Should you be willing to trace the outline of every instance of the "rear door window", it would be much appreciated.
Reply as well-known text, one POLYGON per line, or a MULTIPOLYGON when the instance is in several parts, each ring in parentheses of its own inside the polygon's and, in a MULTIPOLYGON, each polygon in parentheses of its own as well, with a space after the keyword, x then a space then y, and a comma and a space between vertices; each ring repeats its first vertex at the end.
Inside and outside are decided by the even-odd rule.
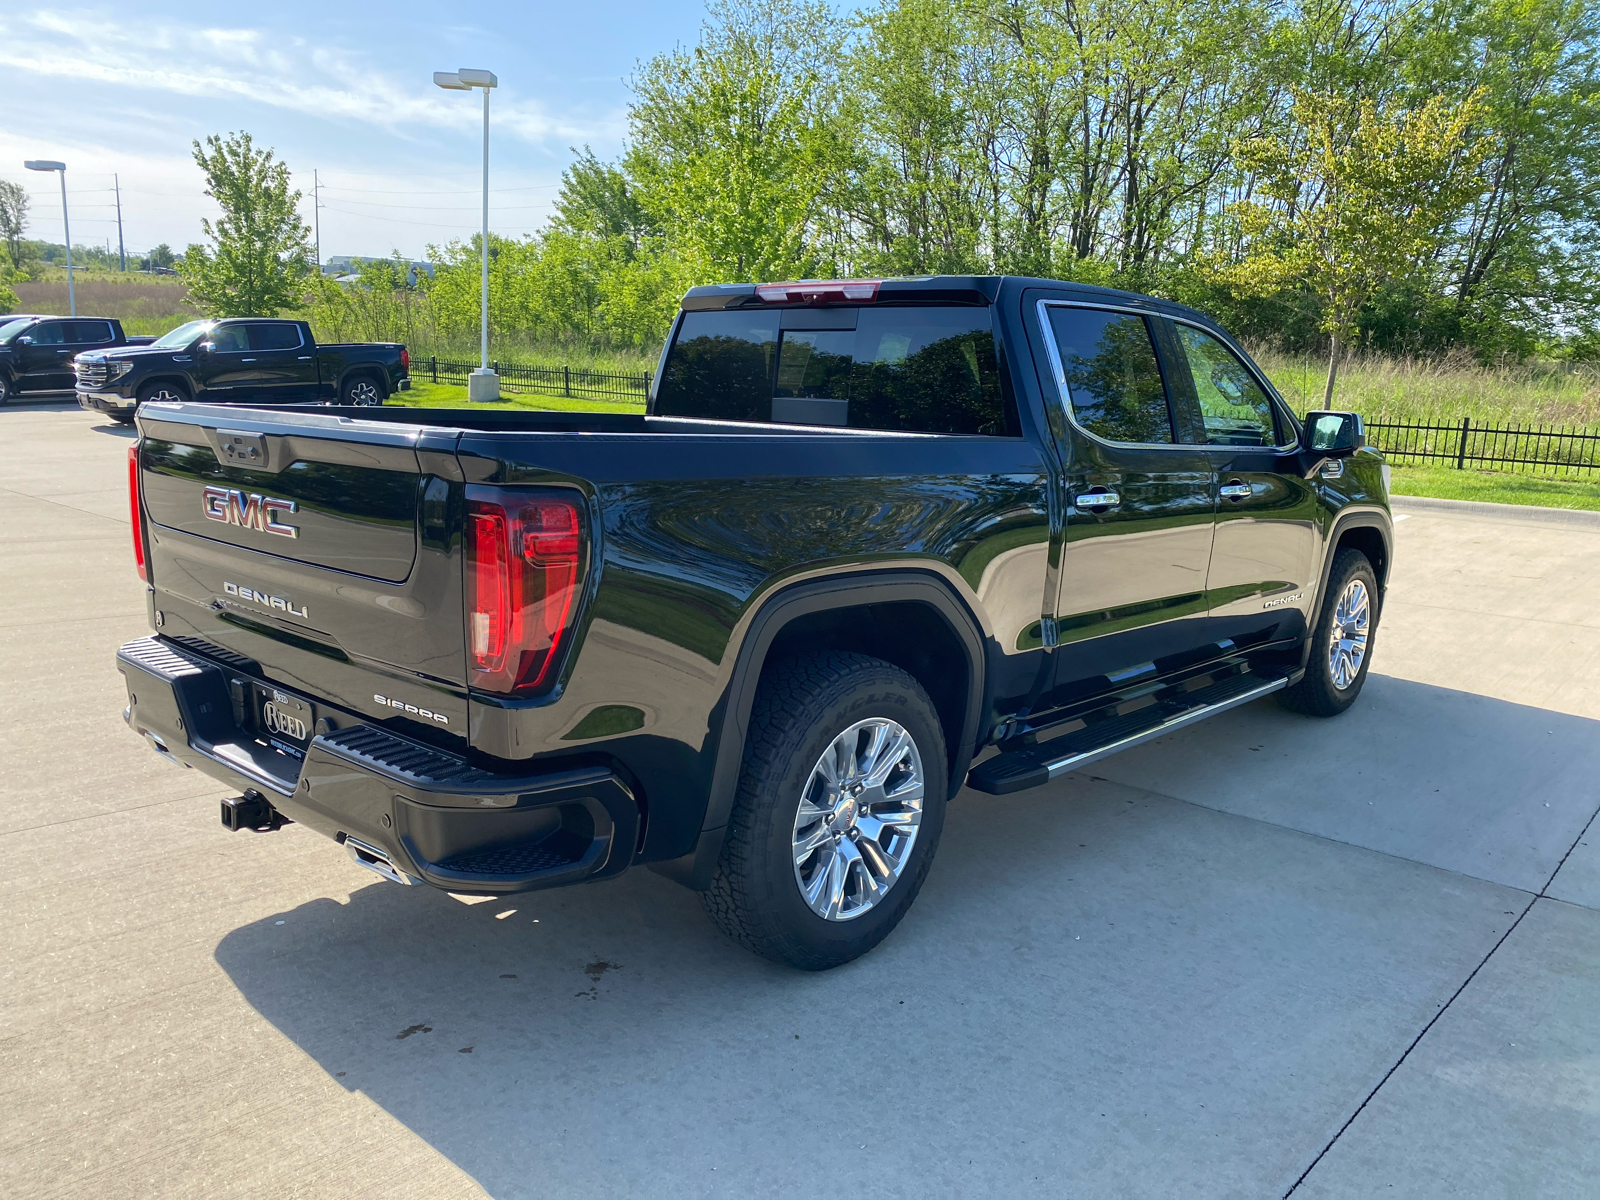
POLYGON ((665 366, 655 409, 657 415, 951 434, 1017 435, 1020 427, 1001 389, 990 311, 984 307, 885 307, 851 309, 730 311, 686 314, 665 366))
POLYGON ((1142 445, 1174 443, 1173 426, 1165 388, 1148 320, 1140 314, 1057 305, 1047 309, 1063 384, 1074 422, 1084 430, 1109 442, 1142 445))
POLYGON ((301 343, 301 333, 296 325, 285 323, 259 323, 246 326, 248 345, 252 351, 284 350, 298 348, 301 343))
POLYGON ((69 340, 73 344, 103 344, 114 340, 110 324, 105 321, 77 321, 69 323, 71 335, 69 340))

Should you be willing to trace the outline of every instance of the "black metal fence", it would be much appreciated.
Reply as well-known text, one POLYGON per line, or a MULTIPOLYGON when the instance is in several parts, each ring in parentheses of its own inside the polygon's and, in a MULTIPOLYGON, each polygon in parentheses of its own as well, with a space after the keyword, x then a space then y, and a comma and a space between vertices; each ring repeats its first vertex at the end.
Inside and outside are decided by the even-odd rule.
MULTIPOLYGON (((647 399, 652 373, 648 371, 633 373, 596 371, 566 367, 540 368, 493 362, 492 367, 500 377, 502 391, 538 393, 572 398, 632 401, 642 406, 647 399)), ((478 364, 446 360, 432 356, 412 360, 411 376, 428 382, 466 385, 468 375, 478 368, 478 364)))
POLYGON ((1474 423, 1469 417, 1445 423, 1373 422, 1365 424, 1369 443, 1396 463, 1416 462, 1441 464, 1459 469, 1470 467, 1528 473, 1583 474, 1600 470, 1600 431, 1564 426, 1498 426, 1474 423))

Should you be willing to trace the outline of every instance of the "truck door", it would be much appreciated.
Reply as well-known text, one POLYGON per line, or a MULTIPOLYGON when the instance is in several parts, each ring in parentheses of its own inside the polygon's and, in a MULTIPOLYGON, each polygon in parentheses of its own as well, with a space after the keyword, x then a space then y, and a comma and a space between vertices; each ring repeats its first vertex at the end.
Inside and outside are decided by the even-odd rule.
POLYGON ((1033 307, 1049 363, 1046 396, 1065 407, 1069 445, 1063 447, 1066 518, 1058 601, 1055 697, 1062 701, 1132 679, 1164 658, 1193 649, 1205 641, 1206 574, 1212 546, 1216 473, 1205 449, 1180 442, 1155 346, 1153 316, 1136 309, 1099 306, 1064 300, 1040 299, 1033 307))
POLYGON ((1313 577, 1321 537, 1320 508, 1315 487, 1303 474, 1294 427, 1245 358, 1212 331, 1177 319, 1166 323, 1173 366, 1169 372, 1183 440, 1203 443, 1218 478, 1217 524, 1207 580, 1208 609, 1214 637, 1245 641, 1300 636, 1315 593, 1313 577))
POLYGON ((305 344, 300 326, 295 321, 251 322, 245 326, 248 347, 255 360, 256 376, 252 386, 260 401, 280 403, 306 402, 315 398, 317 371, 314 347, 305 344))
POLYGON ((254 398, 259 379, 256 368, 256 357, 250 353, 244 325, 240 324, 217 326, 206 343, 211 348, 196 354, 194 371, 206 392, 215 394, 218 399, 241 400, 254 398))
POLYGON ((63 390, 73 387, 72 358, 77 349, 69 344, 68 321, 42 321, 25 334, 26 342, 19 338, 16 344, 20 361, 20 391, 63 390))

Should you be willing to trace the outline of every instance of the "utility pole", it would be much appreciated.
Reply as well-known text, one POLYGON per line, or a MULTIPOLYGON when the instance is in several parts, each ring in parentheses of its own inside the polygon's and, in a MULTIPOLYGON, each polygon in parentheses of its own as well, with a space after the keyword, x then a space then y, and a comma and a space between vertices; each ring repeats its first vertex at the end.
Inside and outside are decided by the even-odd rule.
POLYGON ((120 204, 120 182, 118 176, 114 173, 114 185, 116 196, 120 269, 125 274, 127 270, 125 247, 123 236, 122 216, 120 204))
POLYGON ((320 184, 318 173, 314 168, 314 232, 317 274, 321 276, 322 266, 322 258, 320 248, 320 184))

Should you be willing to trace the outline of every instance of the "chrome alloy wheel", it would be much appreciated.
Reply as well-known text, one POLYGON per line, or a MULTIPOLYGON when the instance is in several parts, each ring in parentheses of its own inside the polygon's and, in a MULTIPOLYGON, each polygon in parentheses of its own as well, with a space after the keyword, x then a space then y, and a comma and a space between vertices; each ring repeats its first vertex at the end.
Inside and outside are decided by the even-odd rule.
POLYGON ((1358 578, 1350 580, 1339 597, 1335 611, 1328 653, 1329 668, 1334 687, 1341 690, 1349 688, 1359 675, 1367 651, 1370 623, 1370 597, 1364 582, 1358 578))
POLYGON ((174 389, 163 386, 158 386, 150 392, 146 399, 151 402, 173 402, 180 403, 184 401, 185 396, 174 389))
POLYGON ((877 905, 895 884, 908 861, 919 832, 924 794, 924 776, 919 750, 907 729, 887 718, 871 718, 853 724, 835 738, 815 764, 802 793, 794 826, 792 847, 796 882, 809 908, 828 921, 846 921, 862 915, 877 905))
POLYGON ((362 379, 352 382, 347 389, 349 403, 355 406, 374 406, 381 403, 381 396, 376 385, 369 380, 362 379))

